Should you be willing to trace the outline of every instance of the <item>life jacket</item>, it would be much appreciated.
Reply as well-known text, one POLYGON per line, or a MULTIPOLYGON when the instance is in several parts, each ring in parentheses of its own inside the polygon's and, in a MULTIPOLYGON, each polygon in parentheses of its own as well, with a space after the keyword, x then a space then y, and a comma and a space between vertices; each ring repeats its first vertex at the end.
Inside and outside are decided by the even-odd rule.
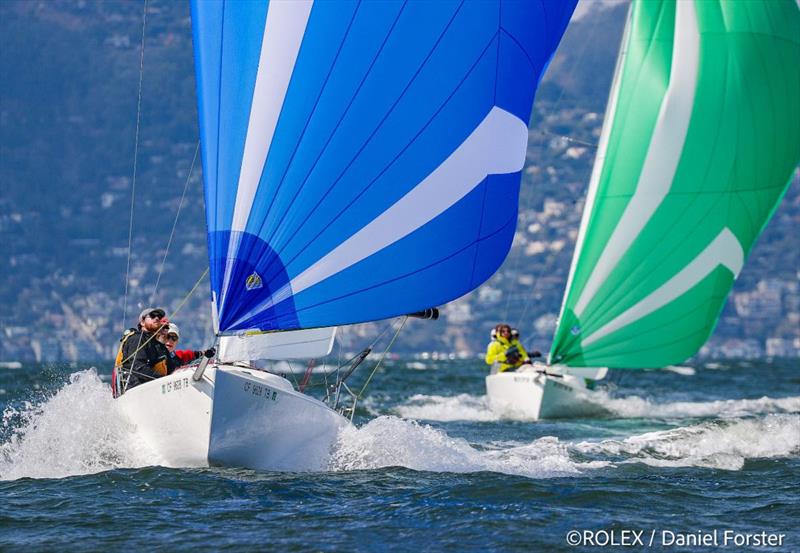
POLYGON ((112 370, 112 377, 111 384, 113 397, 116 398, 119 396, 118 389, 118 370, 122 368, 123 358, 123 348, 125 343, 132 335, 136 333, 136 329, 132 328, 126 330, 120 340, 120 344, 118 350, 115 360, 114 366, 112 370))

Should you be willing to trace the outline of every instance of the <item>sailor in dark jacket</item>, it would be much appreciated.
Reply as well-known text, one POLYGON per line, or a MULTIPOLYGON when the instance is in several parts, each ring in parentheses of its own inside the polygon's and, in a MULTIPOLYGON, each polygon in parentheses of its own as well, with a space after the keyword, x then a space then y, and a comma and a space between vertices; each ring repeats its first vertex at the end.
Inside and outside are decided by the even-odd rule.
MULTIPOLYGON (((156 339, 157 334, 163 326, 168 325, 169 321, 163 309, 159 308, 148 308, 141 312, 137 328, 131 328, 123 335, 115 364, 115 377, 118 372, 123 391, 168 374, 167 361, 169 357, 169 352, 163 343, 156 339)), ((116 378, 112 378, 115 397, 122 391, 116 389, 116 378)))

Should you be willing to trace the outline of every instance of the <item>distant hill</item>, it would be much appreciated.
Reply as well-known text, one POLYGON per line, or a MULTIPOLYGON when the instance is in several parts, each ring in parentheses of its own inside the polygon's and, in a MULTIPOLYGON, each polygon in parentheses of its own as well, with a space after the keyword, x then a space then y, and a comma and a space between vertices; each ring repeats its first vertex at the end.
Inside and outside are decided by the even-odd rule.
MULTIPOLYGON (((0 317, 0 359, 42 359, 111 358, 120 332, 142 305, 156 303, 182 309, 176 317, 187 345, 209 342, 208 283, 201 280, 194 295, 181 304, 207 266, 205 227, 199 161, 189 176, 198 138, 188 2, 149 0, 135 187, 133 179, 139 76, 142 6, 139 2, 50 1, 6 0, 0 4, 0 317), (130 265, 127 248, 132 195, 134 216, 130 265), (126 287, 128 318, 123 321, 126 287), (171 231, 180 206, 175 235, 171 231), (170 246, 162 274, 159 268, 170 246)), ((539 90, 531 124, 532 132, 522 189, 517 241, 504 267, 482 288, 444 308, 439 323, 411 322, 395 348, 399 351, 480 351, 485 345, 489 327, 502 318, 520 326, 537 349, 546 350, 562 293, 628 5, 597 6, 571 24, 539 90)), ((751 292, 764 277, 796 281, 798 262, 797 224, 800 208, 795 185, 757 248, 736 289, 751 292)), ((762 342, 771 335, 794 336, 799 332, 762 321, 747 328, 727 308, 718 332, 723 337, 755 333, 762 342)), ((355 348, 361 336, 373 335, 384 323, 357 326, 344 335, 355 348)), ((796 313, 798 295, 789 291, 781 307, 796 313)))

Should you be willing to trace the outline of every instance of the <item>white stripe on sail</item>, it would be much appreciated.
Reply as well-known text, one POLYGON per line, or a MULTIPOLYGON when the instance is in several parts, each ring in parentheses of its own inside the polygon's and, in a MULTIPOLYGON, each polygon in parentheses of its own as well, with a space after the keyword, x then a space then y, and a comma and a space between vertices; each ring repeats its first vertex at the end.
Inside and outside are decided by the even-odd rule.
POLYGON ((495 106, 478 126, 449 157, 414 188, 385 211, 318 261, 298 275, 274 294, 268 302, 252 310, 232 325, 242 322, 256 313, 281 302, 348 268, 405 237, 437 217, 464 197, 483 181, 488 175, 519 172, 523 167, 526 157, 528 134, 527 124, 516 116, 495 106))
POLYGON ((270 2, 268 9, 244 150, 231 229, 235 232, 245 230, 252 204, 272 140, 310 14, 313 0, 296 0, 292 2, 270 2))
POLYGON ((736 237, 728 228, 724 228, 717 236, 697 257, 682 270, 649 295, 583 340, 582 345, 587 346, 611 333, 644 317, 679 297, 685 293, 709 275, 717 266, 722 265, 728 268, 736 278, 743 265, 744 259, 744 250, 736 237))
POLYGON ((231 233, 220 301, 220 311, 224 310, 227 291, 230 285, 230 277, 242 234, 245 229, 285 97, 314 0, 297 0, 292 2, 271 2, 268 7, 243 154, 231 227, 231 233))
POLYGON ((693 2, 677 2, 676 7, 675 30, 670 82, 664 97, 635 192, 597 262, 575 306, 575 314, 579 317, 657 209, 669 191, 680 159, 693 109, 697 78, 699 57, 699 34, 693 2))

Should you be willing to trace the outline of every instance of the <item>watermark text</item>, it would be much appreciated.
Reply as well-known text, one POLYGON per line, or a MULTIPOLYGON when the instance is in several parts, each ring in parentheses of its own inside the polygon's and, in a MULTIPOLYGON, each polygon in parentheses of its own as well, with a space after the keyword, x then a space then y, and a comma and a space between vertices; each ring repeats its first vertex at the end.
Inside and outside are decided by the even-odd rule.
POLYGON ((573 546, 602 548, 607 547, 673 547, 677 548, 692 547, 723 547, 740 548, 744 547, 755 548, 783 547, 786 542, 784 533, 763 531, 754 531, 750 532, 728 529, 720 529, 689 531, 669 529, 617 529, 571 530, 566 533, 565 540, 568 545, 573 546))

